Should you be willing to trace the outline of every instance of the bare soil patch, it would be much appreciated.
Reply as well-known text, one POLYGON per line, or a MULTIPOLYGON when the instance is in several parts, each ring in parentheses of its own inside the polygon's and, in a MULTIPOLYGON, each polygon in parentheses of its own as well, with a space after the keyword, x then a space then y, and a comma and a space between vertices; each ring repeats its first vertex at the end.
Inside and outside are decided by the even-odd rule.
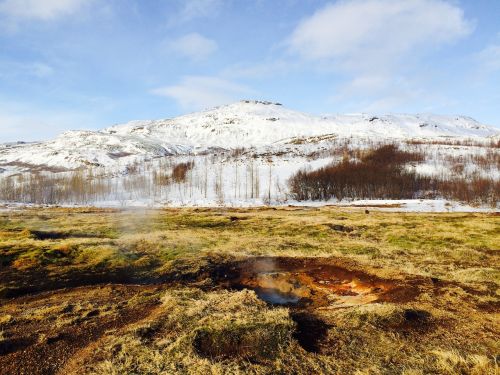
POLYGON ((139 305, 132 305, 128 303, 132 298, 158 290, 158 286, 108 285, 97 287, 93 286, 47 292, 32 296, 26 296, 7 301, 2 310, 10 312, 13 322, 2 327, 5 339, 0 343, 0 366, 2 374, 54 374, 80 349, 94 342, 108 330, 115 330, 146 317, 156 304, 154 300, 146 300, 139 305))
POLYGON ((340 259, 310 258, 267 257, 259 257, 246 260, 218 269, 219 274, 214 277, 227 287, 237 289, 253 289, 261 299, 272 305, 283 305, 293 307, 338 308, 365 304, 378 301, 391 302, 408 302, 415 298, 420 292, 420 286, 428 284, 429 280, 415 278, 407 280, 390 280, 381 278, 347 264, 340 259))

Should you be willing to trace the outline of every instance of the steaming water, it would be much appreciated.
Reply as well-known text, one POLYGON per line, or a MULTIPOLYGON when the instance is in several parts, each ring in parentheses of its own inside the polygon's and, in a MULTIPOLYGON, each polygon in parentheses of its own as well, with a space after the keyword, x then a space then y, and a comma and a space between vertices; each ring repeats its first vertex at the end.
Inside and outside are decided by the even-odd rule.
POLYGON ((270 304, 275 305, 284 305, 297 304, 301 298, 292 294, 286 294, 274 289, 256 289, 255 291, 258 297, 264 301, 270 304))

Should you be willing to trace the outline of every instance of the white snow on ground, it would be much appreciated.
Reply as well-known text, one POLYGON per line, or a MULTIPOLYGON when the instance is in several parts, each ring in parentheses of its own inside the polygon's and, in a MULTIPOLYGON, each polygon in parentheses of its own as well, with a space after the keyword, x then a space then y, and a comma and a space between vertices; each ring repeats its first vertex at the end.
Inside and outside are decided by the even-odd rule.
POLYGON ((484 206, 479 206, 475 207, 457 202, 440 199, 433 200, 427 199, 412 199, 410 200, 359 200, 348 203, 338 202, 332 203, 333 206, 343 206, 363 208, 365 209, 377 211, 404 212, 500 212, 500 208, 495 208, 484 206))
MULTIPOLYGON (((285 205, 284 203, 274 204, 273 207, 325 207, 323 206, 361 210, 389 212, 417 212, 428 213, 432 212, 439 213, 451 212, 478 213, 495 213, 500 212, 500 208, 495 208, 484 206, 472 206, 456 202, 441 199, 433 200, 413 199, 415 200, 360 200, 348 202, 326 201, 288 201, 285 205)), ((186 202, 183 204, 176 203, 167 205, 149 200, 127 200, 123 201, 102 201, 90 206, 104 208, 119 208, 130 209, 149 208, 153 209, 170 207, 174 208, 183 207, 220 207, 222 206, 212 200, 191 202, 186 202)), ((47 207, 42 205, 0 202, 0 211, 10 211, 28 208, 47 207)), ((262 207, 262 203, 256 200, 252 202, 247 201, 231 202, 231 204, 224 204, 222 207, 241 208, 244 207, 262 207)), ((63 207, 89 207, 84 205, 60 205, 63 207)))
MULTIPOLYGON (((358 114, 316 116, 287 109, 280 104, 259 101, 242 101, 237 103, 171 119, 147 121, 136 121, 110 127, 100 131, 68 131, 51 141, 28 143, 12 143, 0 145, 0 179, 35 172, 58 175, 70 174, 74 169, 92 169, 92 175, 102 175, 109 185, 111 192, 97 201, 81 203, 103 206, 125 207, 142 206, 256 206, 266 204, 279 205, 298 204, 303 205, 348 204, 331 202, 291 202, 287 188, 287 179, 301 168, 318 168, 341 158, 341 154, 332 154, 332 150, 339 150, 343 147, 365 148, 391 141, 411 151, 424 150, 429 157, 426 161, 407 167, 413 168, 419 173, 432 176, 451 175, 456 172, 498 179, 500 175, 498 167, 486 169, 477 165, 475 160, 499 149, 486 146, 500 139, 499 129, 481 124, 470 118, 462 116, 412 115, 380 115, 358 114), (149 184, 157 171, 170 171, 174 164, 193 160, 195 166, 188 173, 186 183, 177 183, 161 188, 153 187, 141 191, 133 187, 138 183, 149 184)), ((380 208, 384 209, 410 211, 477 211, 486 210, 438 200, 398 201, 401 206, 380 208)), ((366 201, 355 201, 348 205, 362 205, 366 201)), ((369 201, 368 205, 386 201, 369 201)))

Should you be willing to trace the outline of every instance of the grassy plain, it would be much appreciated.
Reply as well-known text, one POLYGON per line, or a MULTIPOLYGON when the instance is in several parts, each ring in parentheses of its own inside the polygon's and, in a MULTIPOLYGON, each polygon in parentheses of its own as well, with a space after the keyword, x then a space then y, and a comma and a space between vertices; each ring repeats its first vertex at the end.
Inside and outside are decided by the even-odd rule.
POLYGON ((225 373, 286 374, 336 373, 341 374, 498 374, 500 323, 500 216, 496 214, 462 213, 393 213, 351 208, 293 208, 124 210, 45 208, 0 212, 0 366, 2 373, 147 374, 221 374, 225 373), (309 297, 305 304, 272 306, 259 299, 258 293, 228 282, 226 273, 246 272, 253 259, 279 260, 281 274, 287 262, 305 262, 285 274, 306 283, 298 289, 309 297), (316 303, 326 287, 317 275, 325 263, 342 273, 342 277, 331 275, 345 289, 337 300, 330 295, 327 303, 316 303), (369 284, 371 288, 365 299, 344 301, 369 284), (314 274, 306 268, 314 262, 314 274))

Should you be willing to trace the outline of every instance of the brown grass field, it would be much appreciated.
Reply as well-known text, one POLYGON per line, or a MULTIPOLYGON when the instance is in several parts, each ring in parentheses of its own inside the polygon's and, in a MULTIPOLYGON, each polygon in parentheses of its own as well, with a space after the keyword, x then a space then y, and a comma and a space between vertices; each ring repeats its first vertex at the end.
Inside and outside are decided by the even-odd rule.
POLYGON ((500 218, 498 214, 460 213, 394 213, 346 207, 290 208, 125 210, 44 208, 0 211, 0 374, 6 374, 431 374, 500 374, 500 218))

